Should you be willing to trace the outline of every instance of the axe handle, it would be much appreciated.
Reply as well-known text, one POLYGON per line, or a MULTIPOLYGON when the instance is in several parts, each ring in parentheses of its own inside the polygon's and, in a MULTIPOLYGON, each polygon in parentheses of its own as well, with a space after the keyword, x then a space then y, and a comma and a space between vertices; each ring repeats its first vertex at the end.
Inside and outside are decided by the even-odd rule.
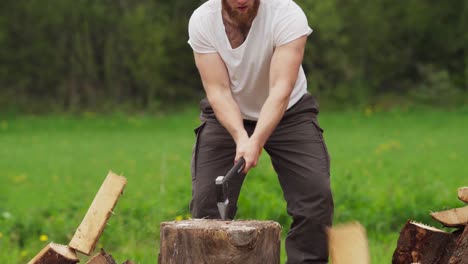
POLYGON ((242 156, 238 161, 228 172, 225 176, 223 182, 225 182, 229 181, 231 177, 237 176, 241 174, 245 166, 245 160, 242 156))

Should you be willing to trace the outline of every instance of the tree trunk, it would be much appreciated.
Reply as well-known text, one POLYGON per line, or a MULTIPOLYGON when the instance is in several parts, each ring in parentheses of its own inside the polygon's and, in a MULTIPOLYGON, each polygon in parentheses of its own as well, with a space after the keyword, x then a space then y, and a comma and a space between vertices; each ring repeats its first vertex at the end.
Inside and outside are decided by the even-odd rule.
POLYGON ((421 263, 425 264, 438 263, 447 263, 456 245, 458 236, 438 229, 414 222, 408 221, 401 231, 396 250, 393 255, 392 263, 395 264, 421 263))
POLYGON ((161 225, 161 238, 159 260, 159 264, 176 264, 180 263, 189 264, 197 264, 201 263, 208 264, 256 264, 261 263, 276 264, 280 264, 280 238, 281 228, 278 223, 270 221, 228 221, 199 219, 197 220, 191 220, 175 222, 163 222, 161 225))
POLYGON ((74 250, 65 245, 61 245, 53 243, 50 243, 33 258, 28 264, 75 264, 79 262, 79 260, 74 250))

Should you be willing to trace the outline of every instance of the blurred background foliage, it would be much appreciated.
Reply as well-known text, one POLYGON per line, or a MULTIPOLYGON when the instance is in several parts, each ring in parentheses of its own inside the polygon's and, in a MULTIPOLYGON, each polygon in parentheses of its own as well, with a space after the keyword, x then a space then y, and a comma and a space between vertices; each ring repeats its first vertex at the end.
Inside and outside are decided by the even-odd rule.
MULTIPOLYGON (((192 52, 187 43, 187 24, 193 10, 205 1, 183 0, 162 1, 158 0, 1 0, 0 5, 0 111, 19 112, 34 112, 140 110, 150 111, 159 110, 168 105, 178 105, 202 98, 203 90, 193 60, 192 52)), ((427 0, 392 1, 388 0, 328 0, 324 1, 296 0, 305 12, 314 31, 309 40, 303 64, 308 77, 310 91, 318 96, 325 106, 341 109, 367 105, 389 107, 403 103, 427 104, 431 106, 452 107, 467 104, 468 98, 468 3, 464 0, 437 1, 427 0)))

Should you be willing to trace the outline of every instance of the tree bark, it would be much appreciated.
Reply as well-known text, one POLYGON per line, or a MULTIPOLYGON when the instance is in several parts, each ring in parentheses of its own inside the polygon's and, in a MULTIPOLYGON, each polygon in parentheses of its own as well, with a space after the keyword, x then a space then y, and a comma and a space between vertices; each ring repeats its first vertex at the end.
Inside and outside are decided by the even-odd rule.
POLYGON ((455 248, 449 261, 449 264, 468 264, 468 227, 465 227, 465 228, 463 232, 459 238, 455 248))
POLYGON ((408 221, 401 231, 396 250, 393 255, 392 262, 394 264, 423 263, 423 264, 440 263, 447 263, 452 254, 457 242, 458 235, 453 234, 431 227, 410 221, 408 221))
POLYGON ((78 258, 75 251, 67 246, 53 243, 50 243, 33 258, 28 264, 75 264, 79 262, 78 258))
POLYGON ((199 219, 197 220, 191 220, 175 222, 165 222, 161 224, 161 236, 159 260, 159 264, 176 264, 180 263, 189 264, 197 264, 201 263, 208 264, 256 264, 261 263, 280 264, 280 238, 281 228, 278 223, 270 221, 232 221, 210 220, 199 219))
POLYGON ((107 253, 102 249, 101 248, 101 252, 88 261, 87 264, 117 264, 113 258, 112 255, 110 255, 107 253))

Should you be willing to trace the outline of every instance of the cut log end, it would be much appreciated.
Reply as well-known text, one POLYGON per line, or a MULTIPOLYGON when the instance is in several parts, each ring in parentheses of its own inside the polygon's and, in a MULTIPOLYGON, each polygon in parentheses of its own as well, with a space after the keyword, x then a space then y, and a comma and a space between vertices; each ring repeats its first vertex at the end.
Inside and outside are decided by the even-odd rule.
POLYGON ((466 207, 457 208, 444 211, 437 212, 431 213, 431 216, 436 220, 442 224, 447 227, 463 228, 464 227, 468 224, 468 206, 464 206, 466 207))
POLYGON ((227 263, 279 263, 280 258, 280 237, 281 227, 278 223, 270 221, 225 221, 217 220, 198 219, 174 222, 165 222, 161 224, 161 242, 159 260, 159 264, 176 263, 204 263, 208 264, 227 263))
POLYGON ((460 200, 466 202, 464 203, 468 203, 468 187, 463 187, 458 189, 458 197, 460 200))
POLYGON ((80 262, 76 254, 75 250, 67 246, 53 243, 50 243, 33 258, 28 264, 74 264, 80 262))
POLYGON ((191 229, 195 228, 202 229, 211 229, 216 230, 220 229, 229 230, 250 230, 253 228, 282 228, 278 223, 271 221, 245 220, 239 220, 227 221, 215 219, 189 219, 191 220, 177 221, 165 222, 161 223, 161 227, 171 226, 175 228, 182 229, 191 229))

